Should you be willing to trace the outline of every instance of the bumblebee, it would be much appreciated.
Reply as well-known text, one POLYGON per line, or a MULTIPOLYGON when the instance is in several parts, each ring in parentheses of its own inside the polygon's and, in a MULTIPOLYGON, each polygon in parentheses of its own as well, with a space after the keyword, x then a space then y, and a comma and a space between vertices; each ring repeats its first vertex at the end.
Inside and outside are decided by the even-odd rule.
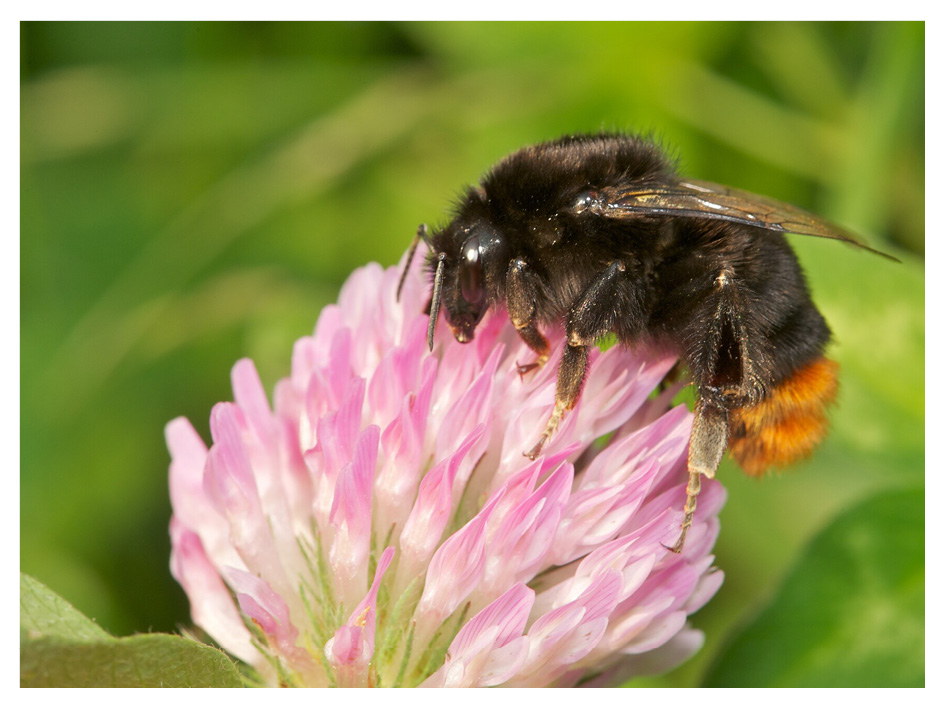
POLYGON ((702 476, 713 477, 726 448, 748 475, 758 475, 809 455, 827 433, 826 407, 835 399, 838 365, 823 354, 832 333, 812 301, 802 270, 783 234, 787 232, 839 240, 878 253, 841 228, 792 205, 725 186, 678 176, 673 161, 657 144, 637 135, 605 134, 571 136, 525 148, 502 160, 460 198, 449 224, 431 233, 421 225, 409 251, 405 276, 420 240, 427 244, 432 291, 428 340, 431 350, 441 308, 456 340, 470 342, 483 315, 495 304, 503 304, 519 336, 537 356, 534 362, 518 366, 521 375, 546 363, 551 349, 541 327, 563 322, 567 340, 558 370, 554 409, 540 437, 526 455, 535 459, 564 416, 578 402, 588 368, 588 351, 603 335, 614 334, 623 344, 655 346, 675 351, 690 373, 696 396, 695 415, 689 444, 687 497, 679 538, 670 549, 679 554, 691 525, 702 476))

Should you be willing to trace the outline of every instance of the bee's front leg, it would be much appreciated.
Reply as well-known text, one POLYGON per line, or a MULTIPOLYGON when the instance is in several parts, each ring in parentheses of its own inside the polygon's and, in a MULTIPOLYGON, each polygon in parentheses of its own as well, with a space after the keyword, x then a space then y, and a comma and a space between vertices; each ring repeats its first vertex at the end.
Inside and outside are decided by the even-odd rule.
POLYGON ((511 322, 526 345, 538 355, 537 362, 517 366, 519 374, 523 376, 528 372, 544 365, 549 358, 549 343, 536 326, 535 321, 536 301, 539 295, 535 275, 523 258, 515 258, 510 263, 506 280, 506 305, 511 322))

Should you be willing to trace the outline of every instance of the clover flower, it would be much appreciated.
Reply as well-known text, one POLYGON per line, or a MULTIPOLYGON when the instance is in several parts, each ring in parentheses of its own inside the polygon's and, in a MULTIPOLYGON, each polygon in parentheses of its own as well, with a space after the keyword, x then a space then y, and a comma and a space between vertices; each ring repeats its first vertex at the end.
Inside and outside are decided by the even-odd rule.
POLYGON ((552 409, 562 333, 548 333, 559 346, 546 367, 521 377, 515 364, 534 360, 500 309, 485 317, 472 344, 459 344, 441 327, 432 354, 426 347, 428 286, 414 266, 399 303, 395 297, 399 271, 372 264, 353 273, 336 304, 323 309, 313 335, 295 343, 290 376, 276 385, 272 407, 251 361, 242 359, 232 370, 234 403, 217 403, 210 415, 212 442, 209 450, 186 419, 171 420, 165 432, 172 459, 170 468, 172 571, 189 597, 193 621, 267 684, 313 686, 564 686, 617 683, 638 674, 665 671, 695 653, 703 639, 686 619, 712 597, 722 581, 711 556, 725 491, 715 480, 706 480, 684 551, 678 555, 667 551, 678 535, 686 493, 686 452, 692 417, 684 407, 668 407, 670 392, 653 393, 674 363, 673 357, 635 354, 622 346, 594 353, 582 398, 535 461, 522 456, 536 441, 552 409))

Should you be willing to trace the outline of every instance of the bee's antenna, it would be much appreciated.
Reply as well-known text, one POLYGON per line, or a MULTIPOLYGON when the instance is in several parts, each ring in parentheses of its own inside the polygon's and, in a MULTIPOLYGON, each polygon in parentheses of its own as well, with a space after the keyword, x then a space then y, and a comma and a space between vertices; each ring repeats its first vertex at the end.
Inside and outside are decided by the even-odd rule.
POLYGON ((417 232, 411 243, 409 248, 405 265, 399 281, 396 293, 396 300, 399 302, 403 286, 410 268, 413 259, 420 240, 422 239, 425 243, 429 244, 426 224, 421 224, 418 228, 417 232))
POLYGON ((446 254, 440 251, 437 258, 438 263, 435 274, 430 311, 430 317, 427 340, 429 349, 432 351, 434 343, 434 337, 441 300, 441 294, 446 254))

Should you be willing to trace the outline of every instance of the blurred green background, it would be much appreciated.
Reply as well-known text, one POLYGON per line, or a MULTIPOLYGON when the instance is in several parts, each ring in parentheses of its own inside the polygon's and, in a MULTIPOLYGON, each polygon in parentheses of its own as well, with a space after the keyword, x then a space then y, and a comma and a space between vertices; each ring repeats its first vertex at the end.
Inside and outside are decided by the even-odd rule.
MULTIPOLYGON (((184 595, 169 575, 167 465, 162 426, 174 416, 187 415, 206 439, 211 405, 230 398, 229 369, 240 356, 253 357, 269 390, 288 371, 292 342, 311 330, 320 308, 334 299, 347 273, 366 262, 395 263, 420 222, 441 223, 453 198, 497 159, 523 145, 571 132, 610 129, 651 131, 678 149, 685 174, 789 200, 856 229, 873 245, 901 257, 901 266, 833 242, 792 236, 816 299, 836 334, 832 354, 842 365, 841 391, 830 438, 813 459, 772 480, 748 480, 728 461, 719 472, 730 493, 716 554, 727 580, 716 597, 693 621, 707 632, 706 650, 679 670, 646 683, 699 686, 729 640, 768 603, 818 531, 861 500, 924 488, 924 83, 924 25, 859 23, 543 24, 25 23, 21 25, 21 566, 115 634, 175 628, 190 621, 184 595)), ((905 513, 919 531, 904 542, 923 568, 922 506, 914 504, 905 513)), ((886 539, 883 515, 868 515, 875 533, 886 539)))

